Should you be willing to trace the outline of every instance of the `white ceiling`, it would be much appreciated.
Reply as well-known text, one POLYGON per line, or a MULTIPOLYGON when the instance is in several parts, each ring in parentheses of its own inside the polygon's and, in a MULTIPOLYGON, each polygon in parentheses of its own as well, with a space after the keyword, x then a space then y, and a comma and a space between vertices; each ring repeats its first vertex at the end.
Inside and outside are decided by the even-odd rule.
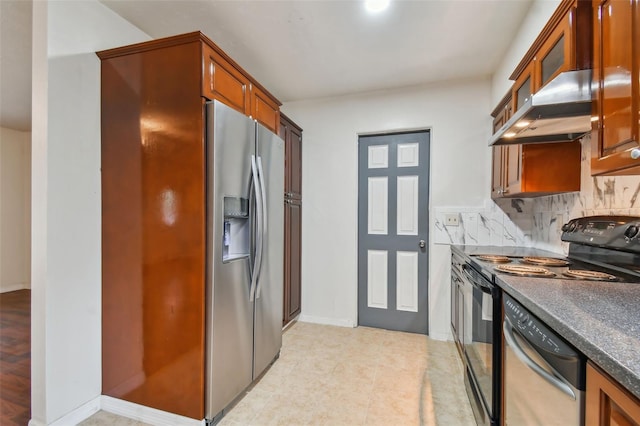
MULTIPOLYGON (((410 86, 440 81, 487 76, 493 73, 527 12, 532 0, 392 0, 389 10, 375 15, 367 12, 361 0, 261 0, 257 1, 183 0, 99 0, 104 4, 154 38, 200 30, 215 42, 278 98, 283 102, 410 86)), ((30 0, 0 0, 1 75, 0 126, 22 129, 29 129, 30 111, 15 106, 30 102, 30 25, 24 14, 30 11, 30 0)))

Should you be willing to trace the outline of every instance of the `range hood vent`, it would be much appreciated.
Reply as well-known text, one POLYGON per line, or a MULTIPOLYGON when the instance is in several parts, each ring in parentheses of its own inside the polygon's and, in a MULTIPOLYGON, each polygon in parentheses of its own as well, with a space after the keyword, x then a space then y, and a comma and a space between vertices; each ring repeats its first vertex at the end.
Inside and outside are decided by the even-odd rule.
POLYGON ((567 71, 560 74, 527 100, 522 106, 490 139, 489 145, 503 145, 533 143, 566 142, 576 140, 591 130, 591 70, 567 71))

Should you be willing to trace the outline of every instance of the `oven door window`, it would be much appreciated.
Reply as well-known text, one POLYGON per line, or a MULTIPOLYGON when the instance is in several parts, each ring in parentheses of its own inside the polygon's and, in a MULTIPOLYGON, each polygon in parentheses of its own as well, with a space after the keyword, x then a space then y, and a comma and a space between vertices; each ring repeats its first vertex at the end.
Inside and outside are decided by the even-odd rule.
POLYGON ((493 394, 492 390, 493 370, 493 300, 488 288, 485 292, 476 286, 473 286, 469 304, 465 306, 467 309, 465 313, 472 321, 467 321, 469 324, 469 329, 465 331, 465 351, 468 363, 476 382, 477 386, 479 387, 485 403, 485 407, 490 415, 493 405, 493 394))

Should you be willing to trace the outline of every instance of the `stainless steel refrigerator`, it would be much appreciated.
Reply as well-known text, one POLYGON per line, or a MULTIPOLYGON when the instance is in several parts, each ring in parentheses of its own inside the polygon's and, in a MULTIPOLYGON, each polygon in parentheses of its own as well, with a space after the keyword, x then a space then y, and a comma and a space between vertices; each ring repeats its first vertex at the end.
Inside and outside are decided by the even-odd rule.
POLYGON ((206 392, 206 418, 215 422, 224 414, 223 410, 232 402, 278 357, 282 341, 284 214, 284 141, 261 125, 221 103, 215 101, 206 105, 207 145, 207 257, 206 392))

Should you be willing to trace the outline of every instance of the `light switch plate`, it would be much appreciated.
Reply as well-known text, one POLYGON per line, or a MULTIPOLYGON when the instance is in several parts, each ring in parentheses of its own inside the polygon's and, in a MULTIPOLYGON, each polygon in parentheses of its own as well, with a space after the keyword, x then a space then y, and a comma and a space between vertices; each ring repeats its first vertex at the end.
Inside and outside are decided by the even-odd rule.
POLYGON ((448 226, 459 226, 459 214, 457 213, 448 213, 450 214, 445 214, 445 225, 448 226))

